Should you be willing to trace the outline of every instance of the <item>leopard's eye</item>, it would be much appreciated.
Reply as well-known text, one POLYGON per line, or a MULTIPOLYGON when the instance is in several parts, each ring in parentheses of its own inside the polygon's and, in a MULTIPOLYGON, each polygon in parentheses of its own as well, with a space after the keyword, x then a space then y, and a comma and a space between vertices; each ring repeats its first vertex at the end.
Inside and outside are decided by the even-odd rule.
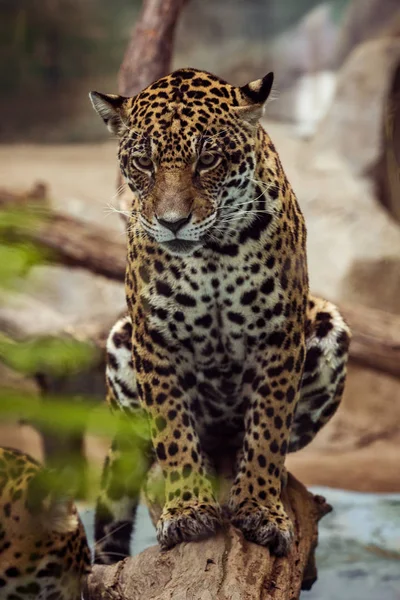
POLYGON ((133 162, 136 167, 141 170, 150 171, 152 170, 153 164, 153 163, 150 157, 139 155, 135 155, 137 156, 133 156, 133 162))
POLYGON ((197 168, 201 170, 211 169, 219 164, 221 157, 217 154, 216 154, 209 152, 204 152, 199 158, 197 162, 197 168))

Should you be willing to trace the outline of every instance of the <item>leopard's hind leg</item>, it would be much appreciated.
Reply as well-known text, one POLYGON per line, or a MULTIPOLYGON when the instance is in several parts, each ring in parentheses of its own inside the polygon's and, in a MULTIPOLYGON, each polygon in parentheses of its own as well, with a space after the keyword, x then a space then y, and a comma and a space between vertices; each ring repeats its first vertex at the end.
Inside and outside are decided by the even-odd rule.
POLYGON ((350 338, 350 330, 336 307, 331 303, 317 297, 310 297, 308 305, 306 345, 306 361, 301 386, 300 398, 294 416, 290 435, 289 453, 299 450, 311 442, 320 429, 326 424, 335 413, 341 401, 344 388, 350 338))
POLYGON ((150 436, 146 434, 145 419, 138 401, 131 352, 132 325, 129 317, 124 317, 115 324, 110 333, 107 343, 107 366, 106 370, 107 390, 107 400, 113 412, 120 412, 120 425, 105 462, 101 485, 101 492, 96 505, 95 522, 95 562, 101 564, 111 564, 119 561, 130 555, 130 543, 140 492, 151 464, 154 460, 150 436))

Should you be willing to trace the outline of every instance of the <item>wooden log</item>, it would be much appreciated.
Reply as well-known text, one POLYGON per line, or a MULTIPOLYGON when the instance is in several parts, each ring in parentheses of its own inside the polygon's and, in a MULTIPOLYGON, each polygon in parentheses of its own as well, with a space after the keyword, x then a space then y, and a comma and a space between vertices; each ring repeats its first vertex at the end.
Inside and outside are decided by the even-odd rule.
POLYGON ((339 309, 348 323, 352 332, 352 338, 350 346, 350 360, 355 362, 365 367, 385 373, 400 378, 400 315, 395 315, 378 310, 359 305, 352 305, 345 303, 339 303, 339 309))
POLYGON ((41 245, 45 249, 50 251, 49 259, 62 264, 85 268, 93 272, 111 279, 124 280, 126 260, 126 243, 123 238, 119 242, 111 238, 109 230, 83 221, 72 216, 51 210, 48 197, 47 187, 42 183, 38 183, 25 193, 17 193, 4 189, 0 189, 0 209, 17 209, 26 210, 38 217, 32 227, 22 227, 14 231, 14 235, 41 245))
POLYGON ((111 279, 124 280, 126 264, 126 245, 124 241, 119 242, 112 239, 108 230, 95 225, 88 225, 77 218, 59 213, 51 212, 43 219, 41 226, 28 233, 27 237, 32 241, 40 244, 51 251, 54 260, 66 265, 85 268, 97 274, 102 275, 111 279))
POLYGON ((173 47, 174 34, 177 21, 181 11, 188 0, 144 0, 142 10, 134 29, 119 71, 119 82, 118 88, 121 95, 130 97, 135 95, 152 82, 165 75, 170 71, 171 59, 173 47))
POLYGON ((87 600, 101 599, 108 600, 180 600, 297 600, 302 589, 310 589, 317 577, 314 554, 318 541, 318 521, 332 510, 323 497, 313 495, 290 474, 288 484, 282 495, 283 502, 295 526, 295 541, 288 557, 278 559, 270 554, 267 549, 245 540, 240 532, 227 523, 218 535, 197 543, 183 543, 165 553, 155 546, 146 550, 137 556, 111 566, 95 566, 87 582, 85 593, 87 600))

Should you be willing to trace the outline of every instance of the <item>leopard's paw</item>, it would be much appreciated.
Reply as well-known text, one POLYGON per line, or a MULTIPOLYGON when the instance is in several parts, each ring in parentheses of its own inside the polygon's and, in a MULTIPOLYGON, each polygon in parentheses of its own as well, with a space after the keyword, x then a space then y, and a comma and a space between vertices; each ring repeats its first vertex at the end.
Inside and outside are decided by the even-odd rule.
POLYGON ((212 535, 220 528, 222 520, 220 507, 216 504, 194 503, 188 505, 169 507, 165 507, 157 525, 157 539, 162 549, 166 550, 182 542, 194 541, 203 539, 212 535))
POLYGON ((247 540, 269 548, 271 552, 278 557, 287 555, 290 551, 294 536, 293 525, 281 504, 274 506, 266 507, 253 501, 239 503, 241 504, 231 511, 231 522, 240 529, 247 540))

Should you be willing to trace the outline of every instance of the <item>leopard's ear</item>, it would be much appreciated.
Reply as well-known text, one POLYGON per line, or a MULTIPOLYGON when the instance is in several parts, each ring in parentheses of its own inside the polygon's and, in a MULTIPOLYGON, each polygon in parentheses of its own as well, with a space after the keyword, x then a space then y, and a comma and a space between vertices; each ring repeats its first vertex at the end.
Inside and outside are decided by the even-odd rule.
POLYGON ((128 98, 122 96, 109 94, 104 94, 93 91, 88 94, 95 110, 103 120, 107 127, 111 133, 119 135, 125 126, 126 106, 128 98))
POLYGON ((253 81, 239 88, 240 90, 241 98, 240 105, 236 109, 239 116, 252 125, 256 125, 259 120, 263 115, 265 104, 270 94, 274 80, 274 76, 273 72, 269 72, 264 78, 253 81))

